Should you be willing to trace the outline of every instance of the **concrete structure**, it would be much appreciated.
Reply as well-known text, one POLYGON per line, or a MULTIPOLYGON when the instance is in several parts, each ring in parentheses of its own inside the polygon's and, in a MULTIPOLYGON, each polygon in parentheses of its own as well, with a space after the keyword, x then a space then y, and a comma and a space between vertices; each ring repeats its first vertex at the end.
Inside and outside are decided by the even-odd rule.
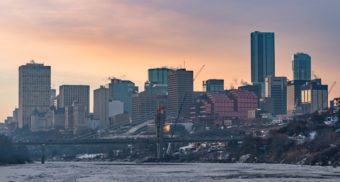
POLYGON ((50 106, 51 98, 51 67, 43 64, 38 64, 33 61, 25 65, 19 67, 19 112, 18 116, 19 128, 31 128, 31 117, 34 111, 43 112, 47 112, 50 106))
POLYGON ((296 53, 294 55, 292 63, 293 73, 294 80, 303 80, 310 81, 311 79, 311 58, 308 54, 302 53, 296 53))
POLYGON ((47 131, 52 128, 51 111, 45 112, 39 112, 37 109, 31 116, 31 127, 30 129, 32 132, 47 131))
POLYGON ((203 90, 208 93, 213 92, 223 92, 224 90, 224 80, 222 79, 208 79, 210 80, 203 81, 203 90))
POLYGON ((264 90, 265 77, 270 76, 275 76, 275 48, 274 33, 272 32, 260 32, 256 31, 251 33, 251 80, 253 84, 261 84, 262 88, 262 98, 264 95, 264 90))
POLYGON ((88 115, 89 111, 90 103, 90 86, 86 85, 61 85, 59 89, 58 104, 58 108, 64 108, 72 106, 74 102, 79 103, 77 104, 83 105, 88 115))
POLYGON ((94 115, 94 119, 100 121, 100 127, 103 128, 109 127, 109 102, 110 98, 109 89, 103 86, 102 86, 98 89, 94 90, 94 104, 93 109, 94 115))
POLYGON ((266 88, 265 92, 265 96, 271 98, 273 102, 273 111, 272 115, 276 116, 277 115, 287 114, 287 78, 285 77, 278 77, 268 76, 266 77, 265 88, 266 88))
POLYGON ((298 113, 299 113, 302 111, 301 102, 301 87, 309 81, 301 80, 294 80, 292 81, 288 81, 287 84, 287 112, 291 114, 298 113))
POLYGON ((192 104, 193 100, 193 71, 188 71, 185 69, 180 69, 176 70, 173 70, 169 72, 168 79, 168 104, 167 117, 174 119, 176 119, 181 106, 183 106, 182 109, 181 113, 179 117, 181 119, 188 119, 190 116, 190 108, 192 104))
POLYGON ((113 128, 117 127, 122 125, 131 124, 131 118, 129 114, 127 113, 123 113, 121 114, 115 115, 109 118, 110 123, 110 127, 113 128))
POLYGON ((69 106, 65 107, 65 128, 74 132, 75 133, 79 132, 78 131, 78 130, 85 129, 87 126, 88 117, 87 108, 82 104, 80 104, 76 102, 75 102, 71 105, 73 106, 69 106))
POLYGON ((302 108, 304 113, 311 113, 328 108, 328 85, 322 85, 321 79, 316 79, 309 82, 302 86, 301 90, 301 94, 302 108))
POLYGON ((65 123, 65 110, 64 108, 60 108, 53 111, 53 113, 52 122, 54 130, 55 129, 64 129, 66 128, 65 123))
POLYGON ((113 117, 117 115, 125 113, 124 112, 124 103, 120 101, 116 100, 112 101, 109 101, 108 108, 108 115, 109 117, 113 117))
POLYGON ((133 82, 128 80, 112 79, 110 84, 109 85, 109 89, 110 99, 113 100, 118 100, 124 103, 124 111, 131 114, 132 110, 132 95, 136 93, 138 93, 138 89, 133 82))

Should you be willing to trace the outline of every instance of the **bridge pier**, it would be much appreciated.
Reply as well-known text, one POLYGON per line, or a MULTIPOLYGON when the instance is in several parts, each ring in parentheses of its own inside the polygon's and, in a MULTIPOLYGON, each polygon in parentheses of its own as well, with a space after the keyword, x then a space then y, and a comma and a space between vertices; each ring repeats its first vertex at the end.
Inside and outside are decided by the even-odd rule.
POLYGON ((156 154, 157 159, 160 160, 164 158, 164 135, 163 130, 165 119, 165 108, 162 106, 160 106, 157 111, 157 114, 155 122, 156 130, 157 144, 156 142, 157 147, 156 154))
POLYGON ((45 149, 46 145, 44 144, 42 144, 41 147, 41 164, 45 164, 45 156, 46 158, 45 153, 45 149))

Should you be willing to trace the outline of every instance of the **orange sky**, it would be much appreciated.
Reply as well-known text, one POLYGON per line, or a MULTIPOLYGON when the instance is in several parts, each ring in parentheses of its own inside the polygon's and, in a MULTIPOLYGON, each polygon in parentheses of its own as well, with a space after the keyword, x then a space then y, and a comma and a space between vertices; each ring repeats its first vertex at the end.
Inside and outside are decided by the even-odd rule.
MULTIPOLYGON (((340 66, 339 59, 339 26, 333 23, 340 18, 340 13, 333 6, 340 5, 337 1, 330 1, 332 5, 321 5, 315 1, 301 1, 299 5, 290 0, 283 4, 262 0, 266 6, 255 7, 246 12, 244 10, 255 5, 236 1, 217 1, 213 3, 189 0, 184 3, 176 0, 160 2, 155 0, 146 1, 140 0, 97 1, 91 0, 78 1, 74 0, 34 0, 30 1, 20 0, 1 0, 0 5, 0 86, 0 121, 10 114, 18 102, 18 67, 32 59, 52 66, 52 86, 57 89, 60 84, 90 84, 92 89, 96 89, 100 85, 108 83, 107 77, 114 76, 132 80, 141 87, 147 78, 147 69, 151 67, 182 67, 185 58, 187 68, 196 71, 205 63, 206 67, 195 82, 195 90, 201 90, 202 80, 213 78, 221 78, 225 79, 227 89, 236 79, 250 81, 250 46, 249 33, 255 30, 275 32, 276 48, 276 74, 291 77, 291 60, 293 53, 301 51, 308 53, 312 56, 312 69, 322 78, 325 83, 340 82, 338 70, 340 66), (296 11, 295 6, 305 5, 306 11, 296 11), (279 7, 276 12, 272 10, 279 7)), ((336 86, 330 98, 340 95, 340 86, 336 86)))

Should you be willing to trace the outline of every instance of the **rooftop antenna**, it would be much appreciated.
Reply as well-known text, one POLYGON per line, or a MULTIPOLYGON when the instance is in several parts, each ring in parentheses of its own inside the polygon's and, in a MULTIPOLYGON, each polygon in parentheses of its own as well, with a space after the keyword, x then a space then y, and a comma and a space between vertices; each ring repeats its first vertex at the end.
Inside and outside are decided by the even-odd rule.
POLYGON ((184 70, 186 67, 186 59, 184 57, 184 70))

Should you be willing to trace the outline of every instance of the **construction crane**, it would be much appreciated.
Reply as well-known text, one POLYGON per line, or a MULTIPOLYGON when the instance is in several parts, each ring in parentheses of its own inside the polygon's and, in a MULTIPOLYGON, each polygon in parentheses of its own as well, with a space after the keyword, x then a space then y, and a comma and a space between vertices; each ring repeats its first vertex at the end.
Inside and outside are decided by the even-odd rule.
POLYGON ((330 94, 334 88, 336 84, 336 81, 334 81, 329 89, 328 94, 329 96, 330 94))
MULTIPOLYGON (((171 131, 171 138, 173 138, 175 129, 176 129, 177 123, 179 119, 183 109, 185 101, 186 101, 188 94, 186 91, 184 95, 179 109, 177 115, 175 122, 171 131)), ((205 65, 202 65, 201 67, 195 76, 193 80, 194 81, 196 80, 202 71, 205 67, 205 65)), ((167 152, 165 153, 170 154, 171 152, 171 148, 172 150, 171 143, 169 143, 168 145, 167 152)))
POLYGON ((205 65, 202 65, 201 67, 195 76, 193 80, 194 82, 196 80, 202 71, 205 67, 205 65))

